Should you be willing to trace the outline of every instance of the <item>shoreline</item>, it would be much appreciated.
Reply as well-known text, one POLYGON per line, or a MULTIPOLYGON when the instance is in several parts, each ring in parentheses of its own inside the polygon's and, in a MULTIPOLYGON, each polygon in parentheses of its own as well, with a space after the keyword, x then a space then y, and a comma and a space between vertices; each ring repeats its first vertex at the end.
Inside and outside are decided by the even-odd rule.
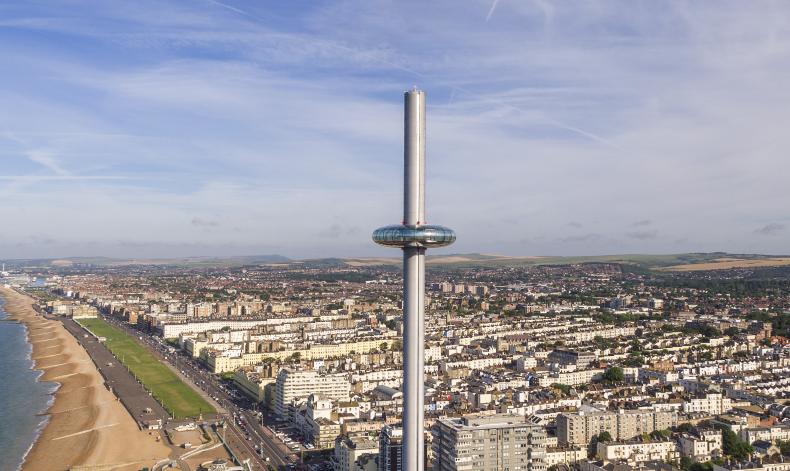
MULTIPOLYGON (((44 371, 36 369, 36 364, 33 355, 33 348, 29 338, 29 331, 27 325, 20 322, 25 331, 25 337, 29 350, 26 357, 29 363, 29 369, 39 372, 35 379, 36 383, 48 384, 50 387, 47 393, 49 396, 45 407, 35 413, 35 416, 41 418, 35 428, 32 441, 28 446, 16 468, 17 471, 22 470, 28 456, 31 452, 46 428, 50 421, 50 416, 48 412, 55 402, 57 392, 61 387, 61 383, 43 380, 44 371)), ((0 298, 2 298, 2 292, 0 292, 0 298)), ((11 318, 9 313, 7 313, 9 319, 11 318)))
POLYGON ((105 388, 103 379, 90 358, 77 339, 68 332, 60 322, 46 319, 33 310, 33 298, 0 286, 0 295, 4 300, 4 308, 8 319, 24 325, 26 341, 30 348, 28 356, 30 368, 40 372, 35 381, 53 385, 46 409, 34 413, 43 418, 36 430, 35 439, 28 449, 18 469, 29 471, 67 470, 73 466, 86 465, 103 465, 118 471, 136 470, 146 466, 150 467, 170 455, 171 449, 162 442, 154 441, 158 434, 140 430, 135 421, 112 393, 105 388))
POLYGON ((36 365, 33 356, 33 346, 30 341, 28 327, 25 323, 15 320, 9 312, 5 309, 6 305, 5 299, 0 290, 0 307, 5 315, 4 321, 12 321, 21 326, 24 332, 24 339, 27 350, 25 357, 28 369, 36 373, 34 381, 47 387, 46 396, 47 394, 46 404, 34 413, 36 424, 32 434, 32 440, 27 446, 19 461, 14 463, 16 471, 20 471, 28 456, 49 422, 50 418, 47 412, 54 404, 56 391, 60 388, 60 384, 56 382, 46 381, 41 379, 45 372, 35 368, 36 365))

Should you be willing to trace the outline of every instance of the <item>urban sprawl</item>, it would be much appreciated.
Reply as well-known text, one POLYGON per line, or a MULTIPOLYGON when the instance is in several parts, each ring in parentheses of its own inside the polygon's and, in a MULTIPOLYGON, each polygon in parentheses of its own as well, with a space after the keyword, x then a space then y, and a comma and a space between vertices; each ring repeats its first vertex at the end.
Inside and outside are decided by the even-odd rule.
MULTIPOLYGON (((790 284, 783 269, 742 269, 673 273, 659 273, 622 264, 590 264, 513 267, 429 268, 425 304, 425 408, 426 466, 435 470, 581 470, 790 471, 790 359, 786 334, 790 321, 790 284)), ((34 295, 41 313, 90 326, 92 317, 131 334, 134 340, 179 370, 184 381, 218 407, 218 415, 248 443, 264 466, 339 471, 397 471, 401 469, 402 356, 401 277, 396 266, 356 266, 328 263, 288 263, 234 268, 70 265, 4 272, 3 283, 34 295)), ((149 408, 136 416, 141 427, 158 428, 178 418, 162 395, 163 418, 149 408)), ((191 421, 207 420, 198 413, 191 421)))

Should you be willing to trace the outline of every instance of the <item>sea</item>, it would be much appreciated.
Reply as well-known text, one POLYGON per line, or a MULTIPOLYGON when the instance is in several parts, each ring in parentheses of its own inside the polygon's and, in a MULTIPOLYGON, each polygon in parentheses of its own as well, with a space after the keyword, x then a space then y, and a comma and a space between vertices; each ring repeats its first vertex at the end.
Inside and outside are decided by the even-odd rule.
POLYGON ((6 321, 7 315, 3 308, 3 301, 0 297, 0 425, 0 462, 9 466, 2 465, 3 469, 19 469, 25 456, 46 424, 47 417, 39 414, 46 411, 54 399, 53 394, 58 387, 57 383, 37 381, 42 373, 32 369, 33 363, 31 358, 32 348, 26 339, 26 327, 20 324, 6 321))

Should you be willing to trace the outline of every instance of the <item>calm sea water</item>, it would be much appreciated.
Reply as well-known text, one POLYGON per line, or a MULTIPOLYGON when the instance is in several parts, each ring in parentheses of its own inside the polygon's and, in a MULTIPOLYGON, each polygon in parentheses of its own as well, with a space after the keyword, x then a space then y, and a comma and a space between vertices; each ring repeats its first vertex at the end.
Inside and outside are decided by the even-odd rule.
MULTIPOLYGON (((17 469, 24 457, 46 422, 46 417, 37 415, 47 409, 52 400, 52 394, 57 387, 57 383, 44 383, 36 381, 41 373, 31 369, 33 364, 30 357, 32 349, 25 339, 25 326, 10 322, 0 322, 0 425, 0 463, 11 463, 8 469, 17 469)), ((3 309, 3 301, 0 297, 0 319, 6 319, 7 315, 3 309)))

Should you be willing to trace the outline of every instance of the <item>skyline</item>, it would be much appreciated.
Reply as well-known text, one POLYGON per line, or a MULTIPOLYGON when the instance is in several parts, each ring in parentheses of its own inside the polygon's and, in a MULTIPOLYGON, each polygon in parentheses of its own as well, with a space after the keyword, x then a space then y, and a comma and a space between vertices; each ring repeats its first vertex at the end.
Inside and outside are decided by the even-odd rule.
POLYGON ((380 2, 312 2, 265 5, 241 1, 147 2, 132 5, 92 2, 0 6, 0 48, 7 73, 0 77, 0 95, 11 112, 0 117, 0 218, 0 258, 218 256, 275 253, 294 258, 391 255, 369 243, 368 232, 397 218, 402 180, 400 94, 415 85, 427 90, 430 118, 428 132, 429 220, 449 223, 463 236, 454 247, 436 253, 498 253, 510 255, 577 255, 686 252, 787 253, 790 189, 782 182, 790 167, 782 152, 790 143, 783 126, 790 33, 783 23, 790 6, 774 2, 759 10, 737 2, 709 4, 592 2, 572 6, 503 0, 471 2, 461 10, 448 1, 423 6, 415 16, 408 5, 380 2))

